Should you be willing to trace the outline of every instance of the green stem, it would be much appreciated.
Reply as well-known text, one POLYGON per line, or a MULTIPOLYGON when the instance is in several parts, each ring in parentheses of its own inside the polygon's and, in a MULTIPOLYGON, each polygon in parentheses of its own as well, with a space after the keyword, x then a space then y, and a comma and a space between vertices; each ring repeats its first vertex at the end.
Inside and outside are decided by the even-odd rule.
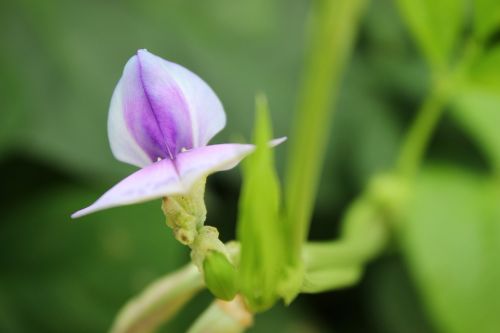
POLYGON ((446 99, 440 89, 436 89, 435 93, 431 94, 423 104, 417 114, 417 118, 412 125, 403 143, 397 165, 397 171, 403 176, 412 179, 417 173, 432 134, 443 112, 446 99))
POLYGON ((360 16, 368 0, 316 0, 312 2, 311 33, 311 40, 298 102, 298 107, 290 137, 290 149, 288 153, 287 172, 285 177, 286 191, 286 234, 290 242, 290 261, 292 265, 297 265, 300 259, 301 247, 307 236, 311 217, 324 157, 330 126, 330 118, 332 114, 331 106, 338 92, 345 65, 349 57, 356 34, 360 16))
POLYGON ((316 293, 348 286, 354 284, 359 280, 365 264, 384 250, 389 238, 389 229, 386 222, 388 218, 383 207, 368 198, 361 197, 350 206, 343 221, 343 230, 340 240, 327 242, 308 242, 304 248, 303 257, 305 265, 305 277, 301 292, 316 293))
POLYGON ((466 76, 472 62, 481 54, 482 50, 481 46, 471 38, 465 45, 462 56, 451 71, 447 72, 435 73, 436 77, 432 88, 432 92, 423 104, 417 114, 417 117, 409 131, 402 146, 397 166, 397 170, 403 177, 414 178, 420 166, 433 132, 443 113, 445 106, 449 101, 466 76))
POLYGON ((253 316, 247 309, 241 297, 237 296, 236 298, 229 302, 217 300, 197 319, 189 329, 187 333, 242 333, 253 324, 253 316))

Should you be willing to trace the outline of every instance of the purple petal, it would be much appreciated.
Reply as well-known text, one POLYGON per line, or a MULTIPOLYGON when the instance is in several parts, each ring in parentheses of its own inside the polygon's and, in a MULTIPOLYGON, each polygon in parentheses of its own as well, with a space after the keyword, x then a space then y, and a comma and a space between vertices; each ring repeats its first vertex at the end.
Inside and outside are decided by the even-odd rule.
POLYGON ((168 157, 172 159, 183 149, 189 149, 205 145, 209 139, 225 126, 225 114, 218 98, 208 85, 197 76, 183 67, 160 58, 144 50, 139 50, 136 56, 132 57, 125 67, 123 75, 114 92, 110 109, 108 129, 112 150, 116 158, 122 161, 139 166, 143 166, 155 161, 159 158, 163 159, 168 157))
POLYGON ((131 164, 139 167, 143 167, 152 163, 153 159, 152 154, 148 154, 139 144, 133 136, 129 129, 125 120, 123 109, 123 91, 122 87, 123 83, 121 78, 114 92, 112 97, 108 119, 108 133, 111 149, 115 158, 123 162, 131 164))

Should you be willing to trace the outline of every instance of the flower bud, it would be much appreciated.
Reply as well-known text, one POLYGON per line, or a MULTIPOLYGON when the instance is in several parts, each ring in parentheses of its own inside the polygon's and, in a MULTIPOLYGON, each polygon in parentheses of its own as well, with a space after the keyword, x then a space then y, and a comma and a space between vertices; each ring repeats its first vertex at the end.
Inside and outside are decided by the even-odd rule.
POLYGON ((190 193, 183 195, 175 195, 163 198, 162 209, 167 219, 167 225, 173 229, 176 239, 184 245, 188 245, 192 244, 197 236, 198 232, 197 230, 202 226, 206 218, 207 213, 204 201, 204 196, 206 177, 194 185, 190 193))
POLYGON ((205 282, 207 287, 217 298, 228 301, 233 299, 238 291, 237 280, 237 271, 233 265, 224 254, 214 251, 209 251, 206 256, 203 262, 203 269, 205 282))
POLYGON ((206 286, 217 298, 228 300, 232 299, 237 292, 236 277, 237 274, 236 269, 230 259, 229 253, 225 245, 218 238, 219 234, 216 228, 209 226, 203 226, 198 230, 198 234, 195 240, 190 246, 192 250, 191 255, 192 261, 199 269, 203 273, 206 286))

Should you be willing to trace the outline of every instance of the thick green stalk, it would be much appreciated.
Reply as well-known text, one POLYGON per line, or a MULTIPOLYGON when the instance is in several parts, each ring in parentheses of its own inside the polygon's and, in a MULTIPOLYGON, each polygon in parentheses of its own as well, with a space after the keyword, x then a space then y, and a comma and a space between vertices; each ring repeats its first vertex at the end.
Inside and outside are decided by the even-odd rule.
POLYGON ((357 30, 360 16, 368 0, 314 0, 312 4, 311 31, 311 38, 306 61, 305 69, 292 131, 290 137, 290 146, 285 180, 286 188, 286 234, 290 241, 291 256, 290 260, 293 265, 297 264, 300 259, 301 247, 307 236, 323 162, 330 128, 330 120, 332 113, 331 106, 337 96, 345 66, 350 55, 357 30))

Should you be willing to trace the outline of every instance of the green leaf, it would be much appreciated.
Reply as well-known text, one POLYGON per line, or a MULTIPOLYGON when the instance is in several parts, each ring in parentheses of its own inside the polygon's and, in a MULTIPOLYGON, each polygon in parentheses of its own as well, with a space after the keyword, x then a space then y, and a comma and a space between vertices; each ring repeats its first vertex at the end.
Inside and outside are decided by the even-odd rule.
POLYGON ((496 0, 474 0, 474 24, 475 32, 478 37, 482 39, 488 38, 490 34, 493 33, 500 28, 500 2, 496 0))
POLYGON ((500 252, 500 194, 498 186, 487 177, 474 174, 469 171, 444 166, 425 169, 416 184, 414 201, 409 212, 401 237, 405 255, 431 317, 440 331, 454 333, 465 333, 476 332, 489 333, 498 332, 500 321, 498 314, 500 307, 500 262, 497 257, 500 252))
POLYGON ((460 90, 454 97, 452 110, 453 114, 457 120, 472 136, 481 146, 490 159, 496 169, 500 170, 500 131, 498 131, 498 124, 500 124, 500 47, 497 47, 478 60, 472 66, 469 74, 460 90))
POLYGON ((3 207, 2 222, 0 228, 0 263, 2 267, 0 282, 1 308, 7 309, 6 316, 0 316, 0 331, 19 332, 103 332, 108 330, 114 317, 127 300, 157 278, 177 268, 187 261, 187 253, 174 239, 169 229, 165 227, 159 201, 115 209, 94 214, 77 221, 70 219, 69 215, 79 208, 93 201, 102 191, 84 191, 74 187, 56 187, 52 185, 48 191, 26 192, 22 202, 17 201, 3 207), (10 330, 13 326, 20 329, 10 330))
POLYGON ((0 54, 0 77, 3 77, 0 81, 0 98, 3 102, 2 108, 2 112, 0 112, 0 157, 14 142, 17 138, 16 136, 19 129, 22 128, 25 115, 25 102, 26 96, 22 94, 20 78, 16 76, 13 70, 15 67, 4 54, 9 52, 7 51, 0 54))
POLYGON ((261 96, 257 100, 257 109, 255 134, 256 151, 243 163, 243 183, 239 206, 239 213, 237 233, 238 239, 241 243, 241 257, 239 272, 241 292, 246 298, 251 309, 255 311, 261 311, 268 308, 274 304, 278 297, 278 287, 284 264, 283 235, 279 211, 280 207, 280 185, 274 168, 273 151, 268 144, 272 136, 270 121, 265 98, 261 96))
POLYGON ((398 0, 399 8, 404 19, 415 38, 418 45, 430 64, 435 68, 442 68, 448 64, 457 42, 460 31, 461 32, 464 14, 464 1, 460 0, 398 0))

